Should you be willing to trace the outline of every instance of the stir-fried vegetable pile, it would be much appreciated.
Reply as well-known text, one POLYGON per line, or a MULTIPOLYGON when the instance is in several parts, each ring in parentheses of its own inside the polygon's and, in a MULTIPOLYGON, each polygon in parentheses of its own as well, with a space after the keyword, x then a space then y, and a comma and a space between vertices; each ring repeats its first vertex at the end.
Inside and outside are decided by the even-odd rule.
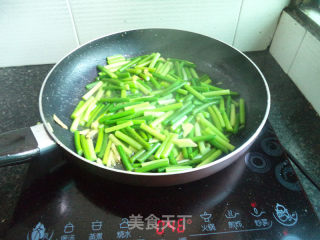
POLYGON ((95 161, 108 167, 113 167, 121 163, 126 170, 138 172, 169 172, 182 171, 207 164, 228 153, 236 147, 230 143, 229 137, 245 126, 245 106, 243 98, 239 98, 239 94, 228 89, 223 89, 212 85, 210 77, 205 74, 200 76, 196 69, 196 65, 190 61, 171 58, 163 59, 158 52, 153 54, 129 58, 119 55, 107 57, 107 66, 97 66, 99 72, 94 81, 86 86, 88 90, 71 115, 73 122, 70 129, 74 134, 75 147, 78 154, 91 161, 95 161))

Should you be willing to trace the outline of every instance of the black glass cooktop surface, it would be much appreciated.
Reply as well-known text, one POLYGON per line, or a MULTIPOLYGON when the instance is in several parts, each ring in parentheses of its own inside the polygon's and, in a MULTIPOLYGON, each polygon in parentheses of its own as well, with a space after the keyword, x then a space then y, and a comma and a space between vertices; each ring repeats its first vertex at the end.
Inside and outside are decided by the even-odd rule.
POLYGON ((68 164, 60 168, 55 172, 36 180, 22 193, 10 227, 4 236, 5 240, 25 239, 32 240, 63 240, 86 239, 91 240, 114 239, 149 240, 166 239, 190 240, 203 239, 233 239, 278 240, 320 239, 320 222, 304 192, 290 163, 269 124, 267 124, 259 138, 245 155, 234 163, 217 174, 196 182, 177 186, 161 188, 152 188, 128 186, 107 181, 84 172, 68 164))

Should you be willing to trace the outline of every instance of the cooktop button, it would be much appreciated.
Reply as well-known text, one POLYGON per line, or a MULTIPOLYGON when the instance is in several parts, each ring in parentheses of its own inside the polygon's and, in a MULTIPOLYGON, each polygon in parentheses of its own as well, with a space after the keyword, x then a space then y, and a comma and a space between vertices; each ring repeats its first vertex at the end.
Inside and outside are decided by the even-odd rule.
POLYGON ((283 151, 283 150, 280 145, 278 141, 275 137, 270 137, 263 139, 261 142, 261 146, 264 152, 270 156, 274 157, 278 157, 282 155, 283 151))
POLYGON ((277 222, 284 226, 289 227, 294 226, 298 221, 298 214, 296 211, 290 212, 286 207, 281 204, 277 203, 274 209, 273 216, 277 222))
POLYGON ((301 187, 300 186, 297 178, 292 167, 291 167, 287 161, 286 161, 279 163, 275 168, 275 174, 276 178, 281 185, 288 189, 292 191, 301 191, 301 187))
POLYGON ((260 153, 256 152, 250 152, 245 155, 245 162, 247 167, 252 171, 258 173, 264 173, 268 172, 271 168, 271 164, 269 159, 264 155, 260 153))

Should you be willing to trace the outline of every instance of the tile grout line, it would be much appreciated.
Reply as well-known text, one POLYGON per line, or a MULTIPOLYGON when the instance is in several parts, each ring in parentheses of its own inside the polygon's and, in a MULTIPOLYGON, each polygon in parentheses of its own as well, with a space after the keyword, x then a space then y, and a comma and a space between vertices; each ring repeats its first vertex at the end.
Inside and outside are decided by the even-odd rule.
POLYGON ((232 46, 234 46, 235 42, 236 36, 238 29, 240 18, 243 6, 243 4, 245 0, 241 0, 241 3, 239 11, 237 24, 236 27, 234 34, 233 40, 232 42, 232 46))
POLYGON ((289 76, 289 73, 294 63, 299 52, 303 42, 305 38, 308 31, 305 29, 305 32, 300 42, 296 52, 295 53, 294 57, 293 57, 288 69, 287 73, 289 76))
POLYGON ((74 18, 71 7, 69 0, 66 0, 67 8, 68 8, 68 12, 69 12, 72 25, 72 28, 76 38, 77 45, 78 45, 77 47, 81 46, 80 45, 80 43, 77 29, 76 27, 74 18))

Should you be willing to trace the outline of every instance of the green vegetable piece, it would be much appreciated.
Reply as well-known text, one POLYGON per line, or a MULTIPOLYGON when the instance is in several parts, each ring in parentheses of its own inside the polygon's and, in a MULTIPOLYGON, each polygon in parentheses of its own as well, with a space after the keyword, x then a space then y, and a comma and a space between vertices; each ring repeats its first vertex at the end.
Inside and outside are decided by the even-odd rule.
POLYGON ((126 107, 138 104, 138 103, 133 102, 130 102, 126 103, 121 103, 111 107, 109 110, 109 112, 115 112, 126 107))
MULTIPOLYGON (((124 86, 123 78, 122 80, 121 80, 110 78, 105 77, 101 77, 101 81, 105 82, 105 84, 114 84, 114 85, 118 86, 122 87, 120 86, 124 86)), ((108 90, 110 88, 106 85, 104 87, 104 89, 108 90)))
POLYGON ((152 76, 150 76, 150 82, 154 85, 156 89, 160 89, 161 87, 161 86, 157 80, 152 76))
POLYGON ((174 155, 174 153, 172 150, 169 155, 169 159, 170 165, 177 165, 177 161, 174 155))
POLYGON ((230 109, 230 123, 233 129, 235 127, 236 119, 236 109, 234 104, 231 104, 230 109))
POLYGON ((207 127, 215 134, 219 136, 224 139, 224 140, 229 141, 227 137, 217 128, 210 122, 204 118, 202 114, 201 113, 197 115, 197 117, 199 121, 199 122, 202 126, 207 127))
POLYGON ((109 138, 116 146, 121 145, 126 153, 130 156, 134 153, 133 152, 130 148, 126 147, 124 143, 123 143, 112 134, 111 135, 110 133, 109 138))
POLYGON ((149 161, 151 162, 142 163, 142 167, 140 168, 136 168, 135 171, 138 172, 149 172, 156 169, 169 166, 169 160, 167 159, 158 159, 160 160, 149 161))
POLYGON ((80 138, 81 146, 82 147, 85 158, 91 161, 95 161, 97 157, 96 156, 94 149, 93 142, 91 138, 86 138, 84 135, 80 134, 80 138))
POLYGON ((130 78, 131 76, 129 72, 115 72, 115 73, 118 77, 119 78, 130 78))
POLYGON ((225 123, 221 113, 218 108, 214 105, 213 104, 212 109, 215 113, 215 114, 217 117, 219 119, 221 128, 224 128, 225 127, 225 123))
POLYGON ((101 151, 102 143, 103 143, 104 133, 104 127, 102 124, 100 127, 99 125, 98 131, 98 135, 95 148, 95 152, 98 153, 101 151))
POLYGON ((114 79, 118 78, 118 76, 116 74, 112 72, 108 69, 103 66, 99 65, 97 66, 98 70, 99 70, 105 73, 110 77, 114 79))
POLYGON ((226 107, 225 105, 227 115, 230 119, 231 105, 231 103, 232 99, 230 95, 228 97, 227 95, 226 103, 226 107))
POLYGON ((132 171, 133 169, 133 167, 130 162, 127 155, 126 154, 122 146, 120 144, 119 146, 118 144, 117 149, 120 155, 122 163, 124 167, 127 171, 132 171))
POLYGON ((174 83, 178 80, 176 79, 175 79, 169 76, 165 76, 159 73, 155 72, 151 74, 153 75, 153 76, 160 79, 171 83, 174 83))
POLYGON ((162 134, 156 130, 148 126, 144 123, 143 122, 140 126, 140 128, 153 136, 162 141, 166 140, 165 139, 165 135, 162 134))
POLYGON ((213 139, 218 135, 214 134, 209 134, 211 135, 204 135, 192 137, 190 139, 195 142, 208 141, 213 139))
POLYGON ((128 101, 136 103, 143 102, 148 102, 146 101, 150 102, 157 101, 158 99, 158 97, 150 96, 142 96, 144 97, 130 98, 130 100, 128 101))
POLYGON ((202 105, 198 107, 193 110, 193 114, 195 115, 199 112, 203 112, 204 110, 209 109, 207 108, 214 104, 214 102, 210 102, 208 103, 202 104, 202 105))
POLYGON ((245 102, 243 98, 240 98, 239 101, 239 111, 240 121, 240 125, 244 126, 245 124, 245 102))
MULTIPOLYGON (((189 155, 191 159, 194 159, 197 155, 198 157, 199 151, 199 150, 197 149, 195 150, 189 155)), ((205 150, 204 154, 206 152, 205 150)), ((206 150, 207 150, 207 149, 206 148, 206 150)))
POLYGON ((158 95, 163 96, 165 96, 171 94, 171 93, 176 91, 178 90, 186 84, 188 82, 183 81, 181 82, 179 81, 173 84, 169 87, 162 91, 163 92, 158 95))
POLYGON ((111 127, 105 129, 106 134, 107 133, 122 129, 123 128, 127 128, 125 127, 132 126, 133 124, 133 122, 132 121, 128 121, 128 122, 121 124, 111 127))
POLYGON ((135 139, 146 149, 150 149, 151 147, 151 145, 142 138, 133 128, 129 127, 126 128, 126 129, 131 136, 135 139))
MULTIPOLYGON (((201 131, 199 123, 197 123, 199 122, 195 123, 194 128, 195 132, 195 136, 200 137, 201 137, 201 131)), ((203 140, 201 141, 199 141, 198 145, 199 147, 199 151, 200 149, 201 154, 204 154, 206 150, 205 144, 203 140)), ((193 137, 194 136, 189 137, 192 139, 193 137)), ((193 158, 192 156, 191 158, 193 158)))
POLYGON ((133 163, 147 151, 144 149, 142 149, 137 152, 130 158, 130 162, 133 163))
POLYGON ((120 67, 118 71, 121 72, 122 72, 128 68, 134 65, 140 61, 141 59, 141 57, 138 57, 134 59, 120 67))
POLYGON ((81 116, 76 118, 75 118, 71 125, 70 130, 71 132, 75 132, 76 131, 81 120, 81 116))
POLYGON ((225 103, 223 98, 221 98, 220 101, 219 109, 221 113, 224 111, 225 111, 225 103))
POLYGON ((81 156, 82 156, 83 152, 83 150, 81 146, 80 136, 79 131, 75 131, 74 134, 74 142, 77 154, 81 156))
MULTIPOLYGON (((234 150, 235 146, 234 146, 227 141, 222 138, 221 137, 217 135, 214 139, 212 139, 211 143, 214 142, 215 142, 222 145, 223 146, 229 150, 232 151, 234 150)), ((214 135, 214 131, 213 133, 212 129, 208 128, 204 130, 207 134, 209 134, 214 135)))
POLYGON ((199 77, 195 69, 196 68, 191 67, 190 70, 190 72, 193 78, 199 79, 199 77))
POLYGON ((201 101, 204 101, 206 97, 202 95, 202 94, 197 91, 192 87, 189 85, 184 85, 184 88, 192 94, 201 101))
POLYGON ((113 103, 128 102, 129 100, 129 98, 102 98, 98 101, 101 102, 108 102, 113 103))
POLYGON ((195 68, 196 66, 193 62, 186 60, 179 59, 175 58, 169 58, 166 60, 173 61, 177 61, 181 63, 183 63, 184 66, 192 67, 195 68))
POLYGON ((240 114, 236 113, 235 120, 235 124, 233 128, 233 133, 236 134, 237 134, 239 130, 239 126, 240 122, 239 115, 240 114))
POLYGON ((221 150, 217 150, 213 153, 210 156, 204 160, 199 164, 195 167, 200 167, 209 163, 217 159, 222 153, 222 151, 221 150))
POLYGON ((233 130, 233 129, 230 122, 226 112, 223 110, 222 112, 222 116, 226 126, 226 130, 230 132, 234 131, 233 130))
POLYGON ((123 141, 127 143, 132 147, 138 150, 142 149, 142 145, 140 144, 132 138, 128 136, 120 131, 116 131, 115 134, 116 137, 123 141))
POLYGON ((160 53, 155 53, 149 65, 150 68, 154 68, 155 66, 155 65, 159 59, 160 57, 160 53))
POLYGON ((167 136, 158 149, 154 156, 156 159, 160 159, 161 158, 161 154, 163 151, 165 147, 169 140, 169 136, 167 136))
POLYGON ((87 109, 90 104, 95 101, 94 97, 92 95, 89 99, 84 102, 84 104, 83 104, 77 109, 78 110, 73 112, 71 117, 74 118, 80 117, 87 109))
POLYGON ((180 172, 192 169, 192 167, 190 166, 169 166, 171 167, 166 167, 165 170, 167 173, 178 172, 180 172))
POLYGON ((105 116, 100 119, 99 120, 100 123, 102 123, 106 121, 107 120, 119 119, 124 117, 133 115, 135 112, 136 114, 135 109, 131 109, 121 112, 111 115, 109 115, 105 116))
POLYGON ((82 99, 87 100, 97 91, 102 87, 103 83, 104 82, 99 81, 96 85, 87 92, 82 98, 82 99))
POLYGON ((148 95, 152 92, 140 83, 137 81, 136 84, 137 88, 146 95, 148 95))
POLYGON ((176 136, 175 134, 171 133, 170 133, 163 149, 163 150, 160 155, 162 159, 163 158, 167 158, 168 157, 170 153, 173 148, 174 145, 173 140, 176 136))
POLYGON ((90 83, 86 85, 86 89, 89 90, 93 88, 96 84, 100 82, 101 81, 96 81, 91 83, 90 83))
POLYGON ((178 166, 192 166, 198 164, 207 158, 213 153, 217 150, 216 149, 212 149, 209 151, 201 157, 198 157, 191 160, 180 162, 179 161, 178 166))
POLYGON ((141 163, 134 163, 132 164, 133 168, 141 168, 141 163))
POLYGON ((187 159, 189 158, 188 152, 186 147, 182 148, 182 153, 184 158, 187 159))
POLYGON ((86 102, 82 100, 80 101, 79 102, 74 110, 71 115, 71 118, 74 119, 76 118, 75 112, 76 114, 78 111, 82 106, 82 105, 86 102))
POLYGON ((161 107, 154 109, 148 111, 157 112, 166 112, 178 109, 182 107, 184 105, 181 103, 174 103, 176 104, 172 104, 161 107))
POLYGON ((108 136, 109 135, 105 134, 104 135, 101 148, 99 153, 97 153, 98 158, 102 159, 104 155, 107 145, 108 141, 108 136))
POLYGON ((105 150, 102 161, 104 165, 110 166, 109 159, 111 148, 112 142, 110 138, 109 139, 105 150))
POLYGON ((206 97, 215 96, 230 95, 230 90, 228 89, 224 90, 219 90, 207 92, 206 92, 202 94, 206 97))
POLYGON ((143 162, 149 158, 154 152, 156 152, 159 147, 160 147, 161 143, 154 143, 156 144, 152 145, 150 149, 139 157, 138 159, 137 157, 137 161, 142 162, 143 162))
POLYGON ((217 128, 222 132, 223 130, 219 119, 212 107, 210 107, 212 106, 208 107, 208 111, 210 115, 212 121, 217 128))

